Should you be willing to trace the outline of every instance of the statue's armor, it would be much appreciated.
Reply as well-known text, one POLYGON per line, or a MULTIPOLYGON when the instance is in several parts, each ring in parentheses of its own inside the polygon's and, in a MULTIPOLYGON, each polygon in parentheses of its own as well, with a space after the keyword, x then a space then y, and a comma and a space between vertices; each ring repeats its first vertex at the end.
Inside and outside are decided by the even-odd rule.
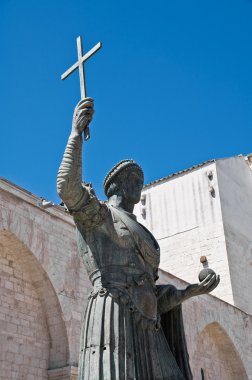
POLYGON ((75 221, 77 225, 79 250, 93 286, 93 290, 91 295, 101 292, 108 291, 113 297, 118 298, 130 308, 136 315, 139 318, 143 317, 146 322, 157 326, 157 302, 155 284, 155 279, 159 258, 159 248, 156 241, 144 227, 139 225, 133 215, 123 211, 99 202, 95 196, 78 212, 73 214, 75 221), (154 263, 150 260, 146 261, 143 255, 144 246, 140 246, 137 242, 137 235, 141 234, 139 241, 145 238, 149 240, 154 257, 154 263))

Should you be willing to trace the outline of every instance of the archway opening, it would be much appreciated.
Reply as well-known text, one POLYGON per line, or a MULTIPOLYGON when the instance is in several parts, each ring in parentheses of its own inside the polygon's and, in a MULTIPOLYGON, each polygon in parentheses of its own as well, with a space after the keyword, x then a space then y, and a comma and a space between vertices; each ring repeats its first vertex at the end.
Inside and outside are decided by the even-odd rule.
POLYGON ((191 364, 194 380, 213 380, 217 379, 228 380, 248 380, 248 378, 239 354, 230 338, 223 328, 216 322, 214 322, 206 326, 199 336, 197 343, 197 348, 193 356, 191 364))
POLYGON ((6 231, 0 231, 0 321, 1 361, 0 380, 22 379, 41 380, 48 379, 48 369, 67 366, 69 357, 67 336, 60 306, 55 292, 47 275, 35 257, 23 243, 12 234, 6 231))

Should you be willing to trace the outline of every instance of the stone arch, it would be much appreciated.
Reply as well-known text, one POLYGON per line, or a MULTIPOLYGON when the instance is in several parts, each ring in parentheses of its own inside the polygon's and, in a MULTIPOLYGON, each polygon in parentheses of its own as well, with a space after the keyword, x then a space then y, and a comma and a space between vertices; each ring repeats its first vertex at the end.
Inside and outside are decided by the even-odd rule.
POLYGON ((56 293, 47 275, 38 260, 30 250, 12 233, 4 230, 0 232, 0 266, 1 280, 0 285, 1 289, 0 316, 1 329, 4 337, 3 346, 4 354, 9 361, 14 363, 11 369, 11 377, 9 373, 10 369, 6 363, 3 369, 7 371, 5 379, 13 379, 12 374, 17 372, 19 379, 33 378, 40 379, 47 379, 47 370, 54 368, 61 368, 69 364, 69 344, 65 325, 62 315, 62 310, 56 293))
POLYGON ((196 349, 192 357, 192 364, 193 380, 200 380, 204 379, 207 380, 213 379, 232 380, 249 380, 239 354, 234 345, 231 339, 222 326, 216 322, 212 322, 205 327, 198 336, 196 347, 196 349))

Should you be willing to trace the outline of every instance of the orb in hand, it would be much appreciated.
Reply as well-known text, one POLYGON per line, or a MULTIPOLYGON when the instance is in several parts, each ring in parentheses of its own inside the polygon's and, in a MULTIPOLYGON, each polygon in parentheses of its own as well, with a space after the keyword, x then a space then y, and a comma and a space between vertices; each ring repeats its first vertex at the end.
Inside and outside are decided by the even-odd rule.
POLYGON ((207 276, 211 274, 212 275, 216 274, 215 271, 210 268, 203 268, 200 272, 198 277, 200 282, 204 280, 207 276))

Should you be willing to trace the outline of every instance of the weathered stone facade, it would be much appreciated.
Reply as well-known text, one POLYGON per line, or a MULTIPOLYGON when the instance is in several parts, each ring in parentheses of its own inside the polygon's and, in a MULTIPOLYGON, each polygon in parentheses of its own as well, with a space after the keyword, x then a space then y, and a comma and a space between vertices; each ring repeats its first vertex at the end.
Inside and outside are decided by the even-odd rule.
MULTIPOLYGON (((228 161, 212 162, 185 173, 146 187, 143 193, 145 200, 136 208, 136 212, 158 239, 162 249, 160 283, 170 282, 179 287, 184 286, 183 280, 194 283, 200 268, 199 257, 206 254, 211 267, 221 274, 221 286, 215 292, 216 297, 209 295, 202 296, 185 302, 183 308, 185 327, 194 380, 202 380, 202 370, 206 379, 241 380, 252 379, 252 320, 249 301, 251 283, 249 271, 244 265, 251 256, 251 249, 248 241, 251 227, 247 226, 252 206, 242 205, 237 208, 237 198, 241 197, 239 204, 249 200, 250 179, 249 165, 243 158, 233 158, 237 177, 232 177, 232 165, 228 161), (234 255, 246 235, 245 256, 240 260, 234 255), (242 281, 243 288, 239 287, 239 279, 235 267, 245 275, 242 281), (239 217, 240 228, 230 217, 239 217), (157 224, 156 212, 162 216, 162 222, 157 224), (233 233, 237 228, 239 232, 234 244, 233 233), (230 206, 235 200, 236 210, 229 211, 230 206), (240 195, 242 185, 247 196, 240 195), (248 177, 246 181, 242 179, 242 174, 248 177), (210 170, 214 180, 209 179, 210 170), (231 184, 225 181, 226 175, 231 184)), ((41 199, 3 179, 0 184, 0 380, 76 379, 78 362, 80 329, 90 286, 84 267, 79 258, 75 238, 75 228, 71 217, 60 207, 41 208, 41 199)))
POLYGON ((201 268, 200 257, 206 256, 210 265, 221 277, 221 281, 218 287, 214 290, 213 294, 251 314, 252 310, 251 294, 252 290, 252 188, 252 172, 250 166, 250 157, 237 156, 232 158, 210 161, 192 168, 157 181, 145 187, 142 196, 142 201, 137 206, 134 211, 140 222, 146 225, 152 232, 159 242, 161 249, 161 259, 160 268, 188 282, 195 282, 201 268))
POLYGON ((89 281, 78 256, 75 238, 75 229, 71 217, 59 208, 54 207, 44 211, 40 206, 41 199, 5 181, 0 181, 0 271, 1 275, 0 308, 0 327, 1 355, 0 380, 15 379, 33 380, 46 379, 75 379, 78 362, 80 329, 81 319, 84 313, 87 296, 89 289, 89 281))
MULTIPOLYGON (((210 379, 217 380, 252 380, 252 316, 229 304, 211 295, 203 295, 205 296, 196 297, 187 301, 183 304, 183 315, 189 355, 194 380, 206 380, 210 379), (201 374, 201 369, 203 370, 204 379, 201 374)), ((171 283, 179 288, 183 288, 187 283, 166 272, 160 270, 160 283, 171 283)))

